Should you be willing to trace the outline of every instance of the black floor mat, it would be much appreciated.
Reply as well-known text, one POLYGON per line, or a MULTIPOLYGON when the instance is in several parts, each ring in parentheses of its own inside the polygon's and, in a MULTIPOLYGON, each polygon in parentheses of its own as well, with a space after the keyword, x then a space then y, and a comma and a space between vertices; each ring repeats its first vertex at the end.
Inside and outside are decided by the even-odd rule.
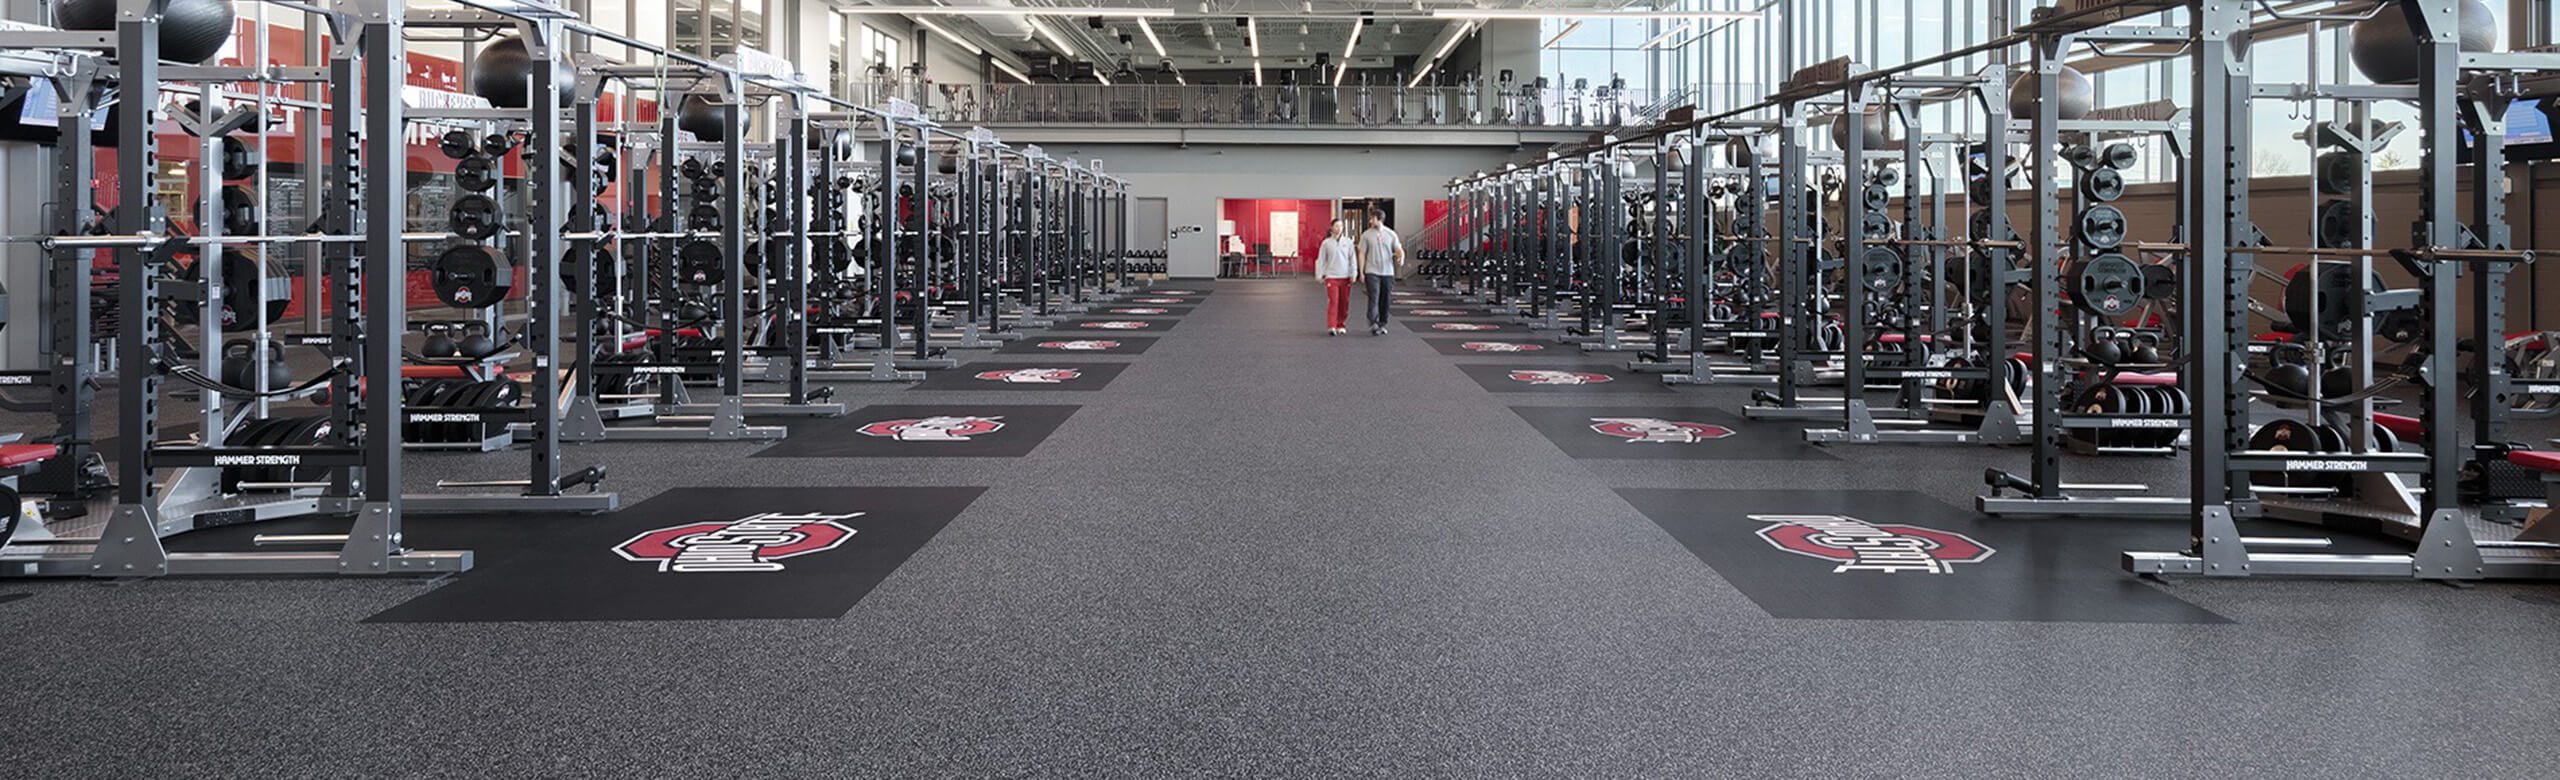
POLYGON ((1179 317, 1187 315, 1193 311, 1194 307, 1188 306, 1164 306, 1143 304, 1105 306, 1089 313, 1095 316, 1115 318, 1136 317, 1179 317))
POLYGON ((1077 334, 1120 333, 1154 333, 1170 330, 1179 322, 1175 319, 1132 317, 1090 318, 1062 322, 1052 332, 1057 335, 1077 334))
POLYGON ((2162 623, 2220 623, 2229 621, 2122 572, 2117 562, 2122 551, 2177 545, 2185 524, 2162 520, 1998 519, 1946 505, 1924 494, 1904 491, 1806 491, 1621 488, 1618 493, 1774 618, 2162 623))
POLYGON ((1623 365, 1609 366, 1587 364, 1566 366, 1523 366, 1504 364, 1456 366, 1488 391, 1499 393, 1669 393, 1658 377, 1624 370, 1623 365))
POLYGON ((909 390, 1081 391, 1102 390, 1129 365, 1121 363, 1018 362, 974 361, 958 369, 936 372, 924 381, 911 386, 909 390))
POLYGON ((1597 459, 1692 460, 1838 460, 1837 456, 1804 442, 1801 423, 1752 422, 1738 416, 1707 409, 1647 406, 1575 407, 1511 407, 1514 412, 1571 457, 1597 459))
POLYGON ((1584 358, 1584 353, 1578 345, 1557 343, 1545 338, 1528 338, 1516 333, 1506 337, 1498 335, 1479 338, 1428 338, 1422 339, 1442 355, 1503 358, 1584 358))
POLYGON ((1029 454, 1080 407, 1072 405, 952 404, 880 405, 861 407, 841 418, 795 422, 788 437, 751 457, 845 458, 862 457, 1019 457, 1029 454))
POLYGON ((1527 326, 1518 323, 1486 319, 1468 320, 1442 320, 1390 318, 1400 323, 1413 332, 1436 335, 1515 334, 1524 334, 1532 332, 1527 326))
POLYGON ((421 548, 506 550, 447 584, 368 618, 368 622, 434 622, 751 619, 831 619, 841 617, 973 502, 986 488, 923 488, 710 487, 673 489, 623 511, 604 516, 443 518, 409 523, 405 536, 421 548))
POLYGON ((1045 336, 1021 339, 1010 342, 992 353, 1009 355, 1030 354, 1068 356, 1107 354, 1116 355, 1141 355, 1157 341, 1156 337, 1134 336, 1099 336, 1083 334, 1045 336))

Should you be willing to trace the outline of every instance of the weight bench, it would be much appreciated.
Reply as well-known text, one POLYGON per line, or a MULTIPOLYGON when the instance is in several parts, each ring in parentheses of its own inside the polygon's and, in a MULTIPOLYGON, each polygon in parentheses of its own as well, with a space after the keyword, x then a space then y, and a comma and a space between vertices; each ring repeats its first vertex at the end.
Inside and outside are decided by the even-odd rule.
POLYGON ((2546 507, 2533 512, 2527 517, 2524 530, 2516 538, 2521 541, 2560 542, 2560 521, 2554 521, 2552 506, 2560 506, 2560 451, 2513 450, 2506 454, 2507 463, 2535 471, 2546 487, 2546 507))
POLYGON ((41 464, 59 454, 59 446, 50 444, 0 444, 0 511, 6 514, 0 518, 0 548, 5 548, 20 529, 22 519, 26 519, 25 505, 17 490, 20 477, 34 473, 41 464))

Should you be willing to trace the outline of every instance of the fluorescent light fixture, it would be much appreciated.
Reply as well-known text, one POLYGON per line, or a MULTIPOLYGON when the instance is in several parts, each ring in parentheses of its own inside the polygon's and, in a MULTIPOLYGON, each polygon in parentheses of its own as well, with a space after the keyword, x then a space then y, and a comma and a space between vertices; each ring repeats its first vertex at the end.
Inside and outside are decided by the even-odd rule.
POLYGON ((1264 75, 1258 57, 1252 61, 1252 68, 1255 86, 1259 87, 1264 86, 1264 75))
POLYGON ((1052 7, 1018 7, 909 5, 905 6, 875 5, 846 7, 846 11, 858 13, 890 13, 910 15, 983 16, 1054 16, 1138 18, 1175 16, 1175 11, 1169 8, 1056 6, 1052 7))
POLYGON ((1160 58, 1168 56, 1165 49, 1145 18, 1138 18, 1137 24, 1147 40, 1160 58))
POLYGON ((1251 56, 1255 58, 1257 67, 1260 54, 1258 31, 1254 20, 1247 18, 1246 32, 1251 56))
POLYGON ((917 24, 964 48, 974 55, 981 55, 985 53, 983 49, 957 36, 944 28, 924 19, 919 18, 912 20, 917 24))
POLYGON ((1579 19, 1575 19, 1561 29, 1553 36, 1548 39, 1541 45, 1541 49, 1553 48, 1559 41, 1579 28, 1583 22, 1579 19))
POLYGON ((1001 59, 991 59, 990 61, 996 68, 1026 84, 1034 83, 1027 75, 1014 68, 1001 59))
POLYGON ((1078 55, 1074 49, 1056 33, 1035 20, 1026 20, 1027 24, 1042 37, 1046 39, 1059 53, 1073 57, 1078 55))
POLYGON ((1103 85, 1108 86, 1113 84, 1109 78, 1097 67, 1095 74, 1096 79, 1103 85))
POLYGON ((1665 32, 1642 45, 1639 49, 1653 49, 1661 45, 1668 40, 1695 27, 1695 22, 1688 22, 1665 32))
POLYGON ((1751 11, 1624 11, 1570 10, 1470 9, 1435 9, 1430 16, 1438 18, 1481 19, 1585 19, 1598 18, 1621 19, 1760 19, 1762 14, 1751 11))
POLYGON ((1418 85, 1436 66, 1437 61, 1447 56, 1450 51, 1468 35, 1479 22, 1471 20, 1461 24, 1455 33, 1426 61, 1413 80, 1408 84, 1408 88, 1418 85))
POLYGON ((1352 25, 1352 30, 1346 41, 1343 51, 1343 58, 1332 81, 1332 86, 1340 86, 1351 63, 1352 53, 1355 49, 1365 25, 1356 19, 1352 25))

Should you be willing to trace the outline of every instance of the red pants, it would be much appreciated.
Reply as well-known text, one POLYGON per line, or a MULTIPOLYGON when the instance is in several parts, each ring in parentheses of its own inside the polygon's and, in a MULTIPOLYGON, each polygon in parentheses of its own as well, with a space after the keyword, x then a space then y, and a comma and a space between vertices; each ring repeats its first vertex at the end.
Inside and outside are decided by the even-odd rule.
POLYGON ((1347 278, 1332 278, 1324 280, 1327 297, 1327 328, 1332 329, 1343 329, 1345 325, 1353 279, 1347 278))

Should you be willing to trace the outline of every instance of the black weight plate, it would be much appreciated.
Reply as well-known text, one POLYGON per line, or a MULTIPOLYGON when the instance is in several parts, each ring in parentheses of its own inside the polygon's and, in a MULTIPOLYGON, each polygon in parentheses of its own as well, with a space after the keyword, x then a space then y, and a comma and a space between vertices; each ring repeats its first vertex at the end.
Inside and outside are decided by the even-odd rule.
POLYGON ((224 185, 219 192, 222 228, 225 235, 240 236, 258 235, 259 230, 259 215, 255 199, 248 190, 237 185, 224 185))
POLYGON ((2111 202, 2119 199, 2125 194, 2126 184, 2122 174, 2118 170, 2111 168, 2101 168, 2084 172, 2081 181, 2081 190, 2089 199, 2101 202, 2111 202))
POLYGON ((679 251, 679 278, 688 283, 698 285, 718 285, 724 281, 726 268, 723 252, 717 243, 706 240, 694 240, 686 243, 679 251))
POLYGON ((695 204, 687 213, 687 226, 689 230, 709 232, 722 230, 722 215, 718 207, 711 204, 695 204))
POLYGON ((492 248, 476 244, 456 244, 440 254, 428 265, 431 286, 440 300, 452 306, 468 308, 483 308, 500 304, 512 287, 512 270, 492 248))
POLYGON ((493 158, 482 155, 474 155, 465 158, 457 163, 454 174, 457 187, 468 192, 485 192, 497 186, 498 173, 495 169, 493 158))
POLYGON ((503 133, 495 133, 486 136, 481 139, 479 148, 482 153, 492 157, 501 157, 516 147, 515 141, 508 135, 503 133))
POLYGON ((2096 204, 2081 211, 2075 225, 2075 237, 2082 243, 2090 247, 2103 250, 2117 248, 2126 239, 2127 227, 2126 217, 2121 210, 2111 205, 2096 204))
POLYGON ((445 132, 439 139, 439 150, 450 159, 460 160, 477 152, 476 140, 470 132, 458 129, 445 132))
POLYGON ((245 141, 235 137, 226 135, 220 138, 219 175, 223 180, 239 180, 253 178, 257 172, 257 162, 251 154, 245 141))
POLYGON ((457 235, 472 240, 487 240, 502 231, 503 221, 497 210, 498 203, 484 194, 467 194, 455 199, 451 207, 449 222, 451 230, 457 235))
POLYGON ((2155 263, 2141 266, 2145 295, 2151 299, 2163 300, 2175 297, 2177 290, 2176 269, 2167 263, 2155 263))
POLYGON ((2131 169, 2138 161, 2138 153, 2132 145, 2125 143, 2112 143, 2107 145, 2099 155, 2099 162, 2109 169, 2116 170, 2131 169))

